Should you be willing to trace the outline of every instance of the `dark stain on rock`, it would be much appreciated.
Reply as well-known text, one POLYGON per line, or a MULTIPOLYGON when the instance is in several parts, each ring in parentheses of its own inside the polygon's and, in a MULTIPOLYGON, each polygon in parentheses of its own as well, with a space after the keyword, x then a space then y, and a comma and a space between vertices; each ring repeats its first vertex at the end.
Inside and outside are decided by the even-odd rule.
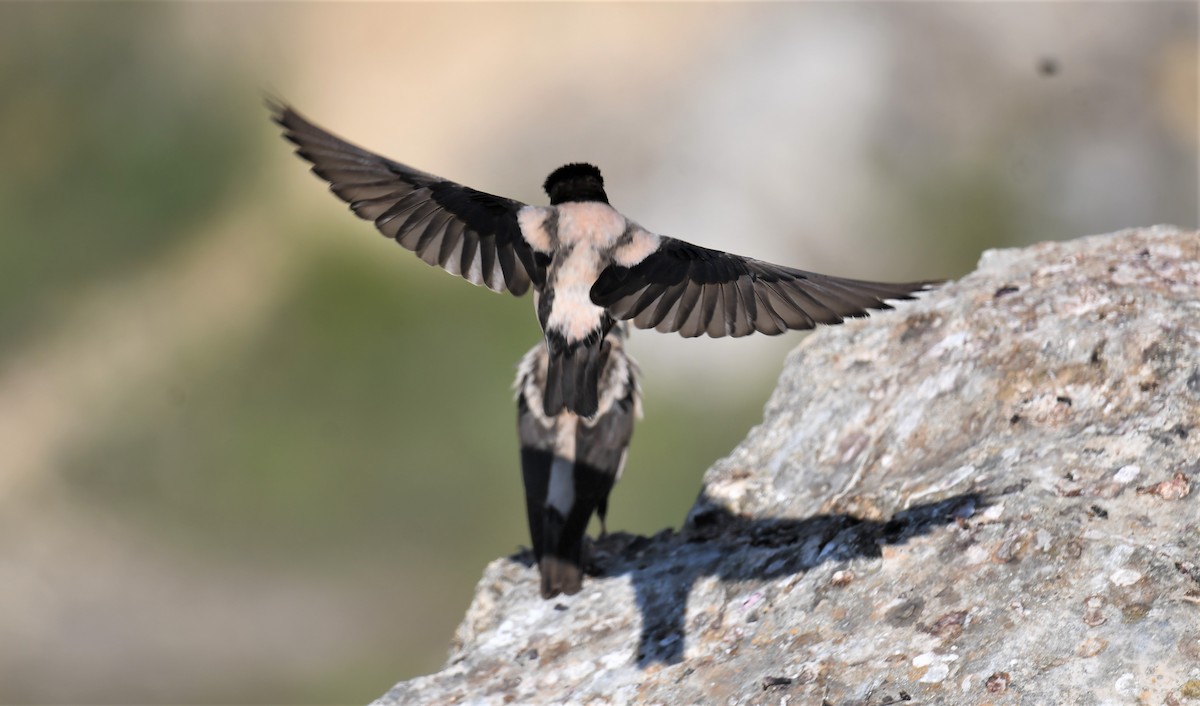
POLYGON ((565 640, 561 640, 549 644, 539 651, 539 667, 545 667, 551 664, 570 652, 572 647, 571 643, 565 640))
POLYGON ((1200 395, 1200 366, 1191 373, 1186 382, 1187 388, 1194 394, 1200 395))
POLYGON ((1200 632, 1192 632, 1181 637, 1178 643, 1179 652, 1186 658, 1196 665, 1200 665, 1200 632))
POLYGON ((1151 609, 1151 605, 1144 603, 1132 603, 1123 607, 1122 612, 1122 622, 1126 624, 1136 623, 1144 619, 1151 609))
POLYGON ((1028 543, 1027 538, 1024 534, 1013 534, 1007 536, 991 554, 991 561, 995 563, 1004 564, 1019 561, 1022 557, 1028 543))
POLYGON ((1082 495, 1082 488, 1077 485, 1068 485, 1059 483, 1054 487, 1057 494, 1063 497, 1077 497, 1082 495))
POLYGON ((1098 595, 1093 595, 1084 599, 1084 614, 1083 619, 1084 623, 1090 627, 1096 627, 1105 623, 1107 619, 1103 613, 1103 609, 1106 603, 1105 597, 1098 595))
POLYGON ((888 610, 885 616, 886 622, 896 627, 902 627, 912 625, 921 614, 924 607, 924 600, 918 597, 906 600, 888 610))
POLYGON ((907 317, 909 318, 905 321, 906 327, 900 337, 900 342, 905 343, 916 338, 920 337, 937 326, 941 324, 941 317, 935 314, 929 313, 907 317))
POLYGON ((963 633, 963 626, 968 615, 968 610, 959 610, 946 613, 936 619, 933 623, 926 625, 918 623, 918 630, 946 640, 954 640, 963 633))
POLYGON ((1022 478, 1016 483, 1008 485, 999 491, 998 495, 1003 496, 1015 494, 1023 492, 1030 484, 1030 479, 1022 478))
POLYGON ((1177 561, 1174 565, 1176 569, 1190 578, 1195 582, 1200 583, 1200 565, 1191 562, 1183 561, 1177 561))
POLYGON ((1174 443, 1178 440, 1185 440, 1189 437, 1190 431, 1188 427, 1181 423, 1179 423, 1170 428, 1163 431, 1157 431, 1151 432, 1150 436, 1158 443, 1169 445, 1174 443))
POLYGON ((1008 689, 1011 682, 1011 677, 1009 673, 1001 671, 997 671, 987 678, 985 683, 987 691, 994 694, 1005 693, 1008 689))

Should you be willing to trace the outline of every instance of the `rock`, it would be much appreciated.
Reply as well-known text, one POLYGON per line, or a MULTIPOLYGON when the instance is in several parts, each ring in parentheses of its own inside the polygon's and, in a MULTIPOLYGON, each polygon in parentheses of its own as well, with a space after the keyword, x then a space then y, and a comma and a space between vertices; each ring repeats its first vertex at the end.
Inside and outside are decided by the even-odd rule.
POLYGON ((398 684, 376 704, 830 704, 1185 703, 1200 682, 1200 431, 1200 233, 1157 227, 985 254, 977 271, 897 310, 814 332, 792 353, 760 426, 705 475, 703 490, 683 529, 648 538, 614 534, 595 546, 600 573, 577 595, 544 602, 527 555, 489 564, 442 672, 398 684))

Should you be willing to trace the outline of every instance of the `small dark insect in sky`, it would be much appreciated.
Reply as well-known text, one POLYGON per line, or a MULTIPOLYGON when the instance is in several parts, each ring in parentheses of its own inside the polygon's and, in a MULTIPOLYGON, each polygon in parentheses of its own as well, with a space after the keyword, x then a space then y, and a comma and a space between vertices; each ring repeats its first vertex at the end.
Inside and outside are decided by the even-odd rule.
POLYGON ((1045 56, 1038 60, 1037 70, 1039 74, 1046 77, 1050 77, 1056 75, 1060 69, 1059 61, 1054 56, 1045 56))

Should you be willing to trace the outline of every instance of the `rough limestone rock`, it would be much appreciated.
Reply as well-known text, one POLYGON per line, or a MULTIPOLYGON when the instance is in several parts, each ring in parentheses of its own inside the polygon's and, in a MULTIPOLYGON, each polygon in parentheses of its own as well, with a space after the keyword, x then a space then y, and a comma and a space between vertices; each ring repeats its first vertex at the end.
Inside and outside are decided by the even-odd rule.
POLYGON ((596 546, 598 572, 579 595, 543 602, 527 555, 497 560, 487 568, 442 672, 398 684, 377 704, 896 704, 1200 704, 1200 233, 1158 227, 985 254, 977 271, 897 310, 815 332, 792 353, 760 427, 707 473, 701 495, 680 534, 668 530, 651 538, 613 535, 596 546))

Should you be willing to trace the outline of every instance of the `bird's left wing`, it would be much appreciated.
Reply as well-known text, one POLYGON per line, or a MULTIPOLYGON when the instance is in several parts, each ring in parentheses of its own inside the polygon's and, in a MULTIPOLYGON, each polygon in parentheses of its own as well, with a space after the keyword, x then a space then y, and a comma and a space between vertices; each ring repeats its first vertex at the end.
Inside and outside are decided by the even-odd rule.
POLYGON ((841 322, 844 318, 866 316, 869 309, 890 309, 885 300, 913 299, 913 293, 930 288, 933 282, 887 283, 856 280, 808 272, 702 247, 634 227, 615 253, 614 264, 608 267, 591 288, 591 299, 617 319, 630 320, 639 328, 653 328, 661 332, 677 332, 686 337, 705 335, 712 337, 743 336, 757 331, 770 335, 841 322))
POLYGON ((284 128, 284 137, 297 146, 296 153, 312 164, 312 171, 330 184, 330 189, 360 217, 373 222, 378 230, 427 262, 494 291, 524 295, 531 283, 539 287, 544 281, 544 269, 521 233, 517 215, 525 205, 517 201, 485 193, 401 164, 342 140, 312 123, 288 106, 268 101, 275 122, 284 128))

